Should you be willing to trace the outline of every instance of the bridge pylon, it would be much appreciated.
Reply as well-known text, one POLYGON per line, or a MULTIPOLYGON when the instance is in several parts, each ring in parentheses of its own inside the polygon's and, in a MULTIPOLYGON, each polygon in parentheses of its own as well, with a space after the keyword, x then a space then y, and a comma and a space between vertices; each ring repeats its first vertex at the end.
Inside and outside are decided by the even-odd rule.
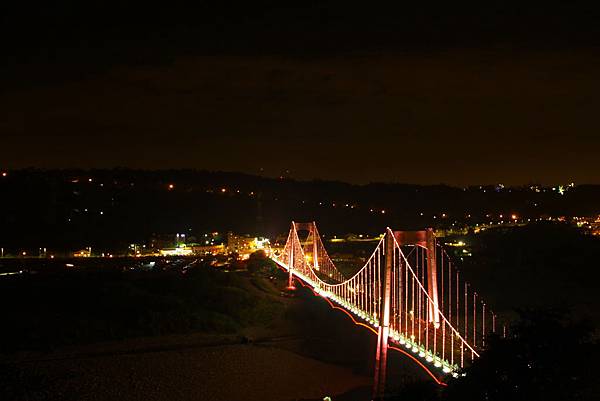
POLYGON ((376 352, 374 376, 373 399, 378 400, 383 399, 385 394, 385 388, 387 364, 387 359, 388 343, 390 332, 390 317, 392 268, 394 251, 394 241, 393 234, 388 227, 385 234, 385 262, 382 267, 381 277, 383 278, 382 287, 382 301, 380 306, 378 335, 378 339, 376 352))
MULTIPOLYGON (((294 289, 293 280, 293 272, 295 264, 295 261, 294 242, 292 238, 292 245, 290 248, 289 257, 288 280, 288 284, 287 288, 291 290, 294 289)), ((295 235, 296 233, 295 224, 292 220, 290 235, 295 235)))
POLYGON ((430 298, 433 302, 429 304, 429 309, 430 323, 434 324, 436 328, 440 325, 439 309, 437 276, 436 243, 436 238, 432 228, 427 228, 426 231, 427 266, 427 283, 428 287, 427 290, 430 298))
POLYGON ((312 236, 312 255, 313 265, 316 270, 319 270, 318 246, 318 232, 316 226, 316 222, 313 221, 311 225, 310 232, 312 236))
POLYGON ((413 245, 425 249, 426 253, 426 278, 425 282, 427 287, 427 293, 432 302, 428 304, 429 312, 429 322, 438 327, 440 323, 440 319, 438 287, 438 277, 436 251, 436 238, 432 227, 427 229, 418 231, 394 231, 394 235, 399 245, 413 245))

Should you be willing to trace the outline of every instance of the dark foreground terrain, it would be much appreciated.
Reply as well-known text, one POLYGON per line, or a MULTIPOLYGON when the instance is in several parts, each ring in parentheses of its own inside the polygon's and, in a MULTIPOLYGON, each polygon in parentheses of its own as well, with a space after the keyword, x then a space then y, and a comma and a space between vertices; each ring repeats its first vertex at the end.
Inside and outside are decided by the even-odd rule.
MULTIPOLYGON (((286 277, 265 260, 248 271, 224 271, 206 265, 183 263, 177 268, 147 270, 86 268, 1 277, 0 300, 3 304, 0 375, 3 400, 293 400, 297 399, 318 400, 330 395, 334 400, 369 400, 376 337, 367 330, 354 325, 344 313, 331 309, 325 301, 301 286, 292 294, 285 291, 286 277)), ((465 273, 512 321, 509 338, 491 340, 489 350, 462 379, 450 382, 447 388, 436 387, 424 372, 400 354, 392 353, 389 360, 389 396, 405 400, 522 400, 594 400, 599 395, 594 365, 599 358, 595 263, 600 248, 597 240, 562 226, 532 226, 465 238, 474 256, 461 262, 465 273)))
MULTIPOLYGON (((216 270, 206 265, 184 271, 100 271, 92 269, 6 277, 1 283, 3 303, 12 305, 3 316, 1 378, 4 400, 115 400, 174 400, 273 400, 321 398, 325 395, 334 395, 371 384, 369 374, 354 367, 362 365, 360 354, 349 362, 342 349, 327 350, 332 337, 312 332, 320 327, 326 332, 337 323, 327 322, 329 307, 310 293, 300 290, 292 297, 280 290, 286 285, 284 275, 216 270), (311 306, 307 311, 302 305, 306 300, 311 306)), ((359 333, 355 340, 370 354, 370 338, 359 333)), ((349 323, 338 316, 343 324, 349 323)))

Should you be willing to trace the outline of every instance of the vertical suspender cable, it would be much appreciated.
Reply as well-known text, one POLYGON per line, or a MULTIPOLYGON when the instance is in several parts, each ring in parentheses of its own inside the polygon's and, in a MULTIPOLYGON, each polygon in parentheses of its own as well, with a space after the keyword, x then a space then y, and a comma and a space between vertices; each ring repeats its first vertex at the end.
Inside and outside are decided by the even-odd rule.
MULTIPOLYGON (((476 302, 477 294, 474 290, 473 295, 473 347, 474 349, 477 345, 476 340, 476 321, 477 323, 476 314, 476 302)), ((471 352, 471 359, 474 360, 474 359, 473 349, 471 352)))
POLYGON ((452 283, 451 264, 449 260, 448 262, 448 322, 451 326, 452 320, 452 303, 453 299, 452 294, 452 283))
POLYGON ((425 346, 426 352, 428 352, 429 346, 429 320, 430 316, 429 315, 429 309, 427 306, 425 309, 426 318, 425 323, 426 328, 425 331, 425 338, 426 348, 425 346))
POLYGON ((414 342, 415 334, 415 284, 415 279, 414 275, 411 275, 412 293, 412 308, 411 312, 412 328, 412 333, 411 338, 414 342))
POLYGON ((440 251, 441 261, 441 309, 443 314, 445 315, 446 313, 444 309, 445 302, 444 301, 444 256, 443 247, 442 249, 440 245, 441 253, 440 251))
POLYGON ((459 330, 460 322, 459 318, 460 316, 460 312, 459 314, 460 308, 460 283, 459 279, 460 275, 460 273, 457 269, 456 276, 456 326, 457 330, 459 330))
POLYGON ((404 293, 405 297, 405 329, 404 333, 408 338, 408 331, 409 313, 408 309, 409 301, 408 299, 410 290, 409 285, 408 276, 408 272, 407 261, 403 261, 404 270, 405 274, 405 279, 404 283, 405 289, 404 293))
POLYGON ((473 346, 476 347, 477 345, 476 338, 477 340, 476 333, 476 325, 477 321, 476 316, 476 307, 477 303, 476 301, 477 297, 477 293, 473 291, 473 346))
MULTIPOLYGON (((424 306, 423 305, 425 302, 425 296, 423 293, 423 287, 419 286, 419 320, 416 321, 419 322, 419 345, 421 345, 421 333, 423 330, 421 327, 421 320, 423 320, 423 313, 422 311, 424 306)), ((424 251, 420 258, 421 262, 421 285, 424 286, 423 279, 425 267, 425 262, 423 261, 425 258, 425 253, 424 251)))
MULTIPOLYGON (((381 261, 382 254, 385 255, 385 247, 382 247, 384 248, 379 248, 383 250, 383 251, 384 252, 380 251, 379 259, 379 265, 377 271, 377 283, 376 287, 377 291, 377 309, 375 309, 381 312, 381 305, 383 301, 383 284, 381 280, 381 273, 382 259, 381 261)), ((385 265, 385 261, 384 260, 383 265, 385 265)), ((386 235, 388 235, 387 232, 386 235)))
POLYGON ((485 319, 486 305, 484 302, 482 305, 482 347, 485 347, 485 319))
POLYGON ((468 339, 468 287, 469 283, 465 282, 464 289, 464 302, 465 314, 464 319, 465 317, 464 325, 465 331, 464 340, 467 341, 468 339))

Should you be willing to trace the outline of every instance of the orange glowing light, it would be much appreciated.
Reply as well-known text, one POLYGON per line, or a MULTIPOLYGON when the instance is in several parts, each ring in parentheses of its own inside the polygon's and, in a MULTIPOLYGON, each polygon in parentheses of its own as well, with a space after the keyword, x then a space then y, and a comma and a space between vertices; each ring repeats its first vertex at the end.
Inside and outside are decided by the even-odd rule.
POLYGON ((174 184, 169 184, 168 187, 169 190, 173 190, 174 188, 174 184))
POLYGON ((426 366, 412 355, 408 353, 400 348, 392 346, 389 346, 389 349, 392 349, 400 352, 409 357, 428 373, 437 384, 441 386, 447 386, 447 384, 438 379, 426 366))

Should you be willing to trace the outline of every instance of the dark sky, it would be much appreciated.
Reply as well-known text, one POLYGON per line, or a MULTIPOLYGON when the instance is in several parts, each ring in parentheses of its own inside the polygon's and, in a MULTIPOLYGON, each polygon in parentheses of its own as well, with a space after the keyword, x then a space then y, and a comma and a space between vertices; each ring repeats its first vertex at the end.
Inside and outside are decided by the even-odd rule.
POLYGON ((277 176, 289 170, 292 177, 301 179, 322 178, 357 182, 384 181, 449 184, 554 182, 600 183, 598 156, 600 139, 600 7, 593 2, 569 1, 530 2, 526 7, 515 1, 491 1, 477 6, 428 1, 419 5, 386 7, 337 1, 303 2, 194 2, 192 6, 163 4, 161 9, 135 2, 84 2, 60 0, 49 6, 43 2, 1 6, 1 33, 4 43, 0 83, 0 165, 6 168, 37 167, 78 167, 191 168, 248 172, 277 176))

